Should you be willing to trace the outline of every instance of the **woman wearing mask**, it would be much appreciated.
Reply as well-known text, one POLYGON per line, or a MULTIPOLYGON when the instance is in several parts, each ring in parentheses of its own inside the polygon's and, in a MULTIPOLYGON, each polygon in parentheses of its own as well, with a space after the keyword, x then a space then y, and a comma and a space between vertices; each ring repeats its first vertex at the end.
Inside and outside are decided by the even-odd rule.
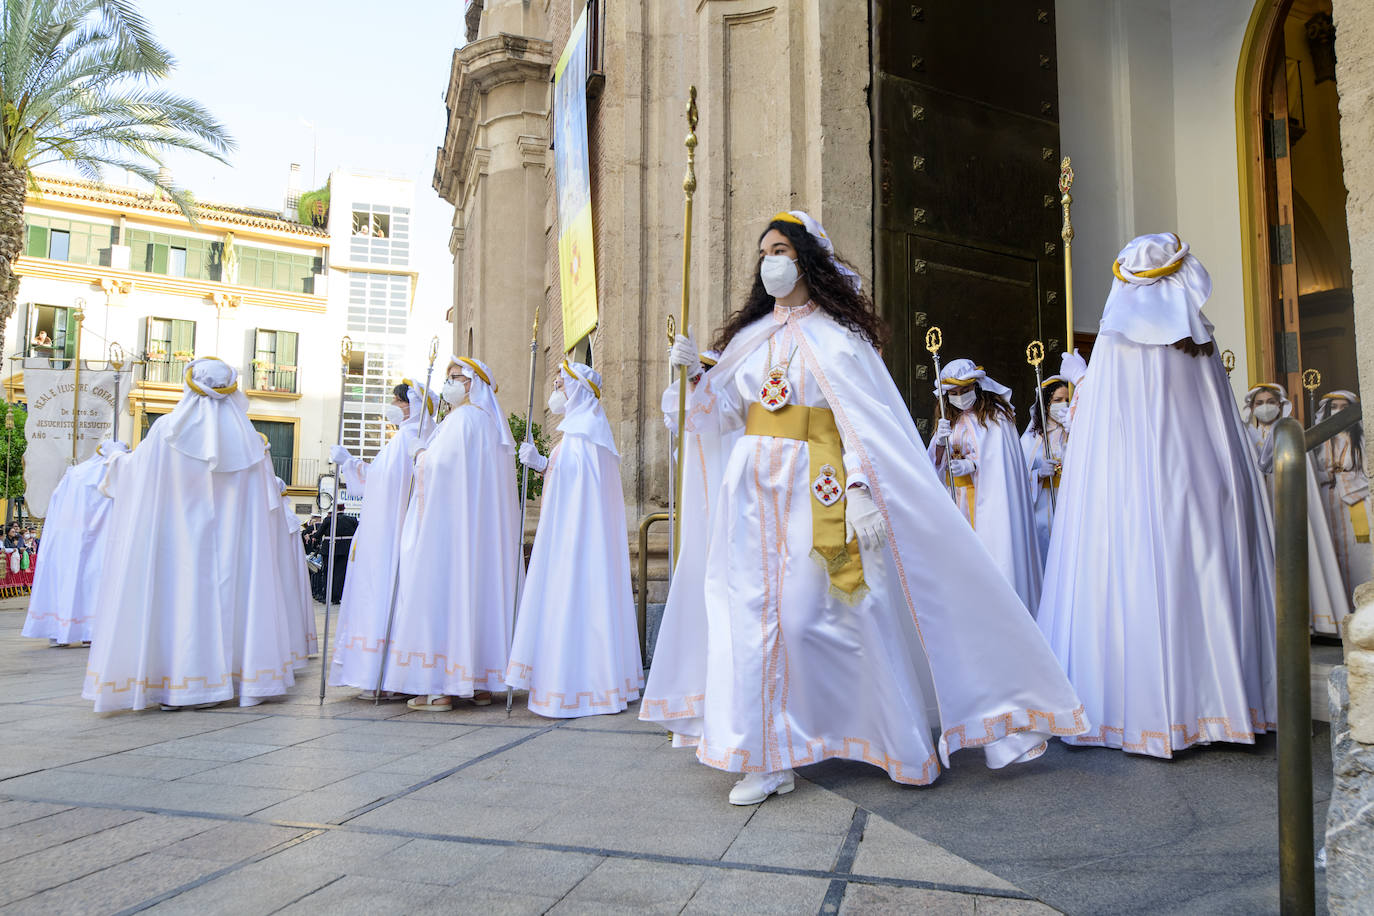
POLYGON ((515 484, 515 444, 496 397, 489 368, 478 360, 453 355, 449 360, 442 396, 451 409, 426 444, 416 440, 409 446, 415 456, 415 483, 400 535, 396 610, 383 687, 388 691, 416 695, 407 705, 419 711, 451 710, 453 697, 470 698, 477 706, 491 703, 490 690, 504 687, 516 586, 522 563, 515 484))
MULTIPOLYGON (((1352 597, 1355 587, 1374 578, 1374 546, 1370 541, 1369 483, 1364 468, 1362 423, 1326 441, 1313 455, 1320 485, 1321 502, 1328 520, 1345 594, 1352 597)), ((1359 398, 1347 389, 1325 394, 1320 400, 1316 416, 1317 423, 1352 406, 1359 410, 1359 398)))
MULTIPOLYGON (((354 457, 339 444, 330 453, 350 494, 362 494, 363 504, 348 563, 329 683, 333 686, 351 686, 363 689, 362 699, 373 699, 392 596, 399 556, 398 545, 413 476, 412 447, 433 434, 435 403, 423 386, 405 378, 393 388, 393 396, 384 408, 383 417, 396 431, 370 463, 354 457)), ((404 695, 384 693, 383 700, 404 699, 404 695)))
POLYGON ((774 215, 759 239, 756 279, 747 299, 716 336, 721 359, 703 377, 695 341, 679 336, 670 361, 693 380, 685 431, 679 557, 639 716, 671 730, 675 747, 694 746, 699 762, 744 776, 728 794, 731 804, 752 804, 793 789, 792 767, 836 757, 870 762, 900 783, 929 784, 959 748, 981 747, 994 768, 1039 757, 1050 734, 1074 734, 1086 729, 1076 697, 1015 593, 954 508, 927 461, 913 461, 923 444, 878 351, 886 332, 853 272, 837 258, 822 227, 805 212, 774 215))
POLYGON ((1016 431, 1015 414, 1009 400, 1010 389, 996 382, 970 359, 957 359, 944 367, 944 376, 937 385, 936 396, 945 395, 955 418, 940 421, 928 450, 939 476, 952 482, 958 507, 1031 614, 1039 603, 1044 558, 1037 539, 1029 482, 1016 431))
POLYGON ((520 445, 520 463, 545 477, 539 522, 517 619, 506 684, 529 691, 528 709, 539 715, 564 718, 620 712, 639 697, 643 679, 631 585, 626 520, 617 449, 601 402, 602 378, 587 365, 564 361, 556 374, 547 407, 560 420, 562 440, 545 459, 532 441, 520 445))
MULTIPOLYGON (((1309 611, 1311 632, 1326 635, 1339 635, 1340 621, 1351 612, 1350 595, 1343 580, 1330 525, 1318 485, 1318 470, 1314 453, 1307 453, 1307 495, 1309 563, 1309 611)), ((1279 418, 1291 416, 1293 409, 1283 386, 1266 382, 1247 391, 1241 414, 1247 424, 1268 489, 1270 512, 1273 505, 1274 426, 1279 418)))
POLYGON ((1026 465, 1029 469, 1037 541, 1042 558, 1047 554, 1052 523, 1052 514, 1061 479, 1063 458, 1067 444, 1071 399, 1074 389, 1072 384, 1060 376, 1052 376, 1041 383, 1042 397, 1047 406, 1048 420, 1042 419, 1039 399, 1032 402, 1030 410, 1030 422, 1021 437, 1021 446, 1026 465))

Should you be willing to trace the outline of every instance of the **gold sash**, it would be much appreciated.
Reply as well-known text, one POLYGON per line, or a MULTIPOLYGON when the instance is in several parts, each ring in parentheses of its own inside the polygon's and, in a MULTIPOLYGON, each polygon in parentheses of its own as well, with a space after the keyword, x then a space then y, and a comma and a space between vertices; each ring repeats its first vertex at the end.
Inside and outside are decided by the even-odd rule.
POLYGON ((972 475, 953 476, 953 486, 968 490, 966 494, 970 527, 976 529, 976 488, 972 475))
POLYGON ((1360 543, 1370 543, 1370 531, 1366 509, 1366 500, 1361 500, 1356 503, 1348 505, 1351 525, 1356 541, 1360 543))
POLYGON ((848 603, 856 603, 866 592, 858 541, 845 542, 845 501, 840 499, 828 507, 818 500, 811 490, 811 484, 821 476, 821 467, 831 465, 843 492, 845 484, 842 444, 832 410, 788 404, 772 413, 758 403, 751 403, 747 412, 745 434, 806 441, 809 447, 810 477, 808 502, 812 518, 813 554, 826 568, 831 586, 831 594, 848 603))

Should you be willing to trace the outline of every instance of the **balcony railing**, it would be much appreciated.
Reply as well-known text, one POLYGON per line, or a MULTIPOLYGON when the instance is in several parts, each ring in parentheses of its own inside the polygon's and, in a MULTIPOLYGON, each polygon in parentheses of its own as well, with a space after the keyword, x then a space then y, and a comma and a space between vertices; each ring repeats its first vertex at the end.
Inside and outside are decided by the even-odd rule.
POLYGON ((253 390, 265 392, 298 393, 298 367, 264 364, 253 366, 253 390))
POLYGON ((190 360, 181 358, 162 356, 150 353, 147 359, 144 378, 145 382, 182 385, 184 381, 184 372, 190 360))
POLYGON ((279 477, 290 486, 315 488, 320 471, 321 463, 320 459, 312 458, 294 458, 290 456, 274 456, 272 458, 274 474, 279 477))

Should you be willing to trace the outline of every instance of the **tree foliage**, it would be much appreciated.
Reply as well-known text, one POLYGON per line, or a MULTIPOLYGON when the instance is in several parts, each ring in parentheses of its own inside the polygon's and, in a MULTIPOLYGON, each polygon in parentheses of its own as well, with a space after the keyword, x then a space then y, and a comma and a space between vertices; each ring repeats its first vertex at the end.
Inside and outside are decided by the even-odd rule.
MULTIPOLYGON (((541 497, 544 481, 543 475, 530 471, 524 497, 529 500, 537 500, 541 497)), ((531 423, 532 439, 542 455, 548 456, 550 449, 548 439, 539 423, 531 423)), ((513 412, 508 419, 512 435, 518 445, 525 440, 525 420, 513 412)), ((519 493, 520 481, 524 468, 519 462, 517 453, 516 466, 516 489, 519 493)))
POLYGON ((0 498, 8 499, 23 495, 25 490, 24 471, 24 457, 26 446, 24 429, 27 417, 26 409, 22 405, 0 402, 0 490, 0 498))

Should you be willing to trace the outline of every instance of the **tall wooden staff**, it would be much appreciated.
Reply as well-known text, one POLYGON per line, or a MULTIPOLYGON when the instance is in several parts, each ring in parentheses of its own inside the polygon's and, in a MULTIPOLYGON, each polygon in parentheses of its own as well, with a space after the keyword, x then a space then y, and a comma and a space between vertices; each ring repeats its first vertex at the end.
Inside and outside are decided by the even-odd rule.
POLYGON ((1064 257, 1066 305, 1066 325, 1067 345, 1064 350, 1070 353, 1074 352, 1074 316, 1072 270, 1072 243, 1074 236, 1070 215, 1072 200, 1071 191, 1074 179, 1070 157, 1066 156, 1062 159, 1059 183, 1063 216, 1063 222, 1061 234, 1064 245, 1064 257))
MULTIPOLYGON (((676 484, 677 464, 676 445, 670 430, 669 454, 670 477, 674 482, 669 491, 668 520, 669 547, 668 558, 668 578, 671 583, 676 555, 676 484)), ((667 316, 666 331, 670 349, 675 342, 677 330, 677 324, 673 315, 667 316)), ((670 385, 672 372, 670 367, 670 385)))
MULTIPOLYGON (((1042 341, 1034 340, 1028 346, 1026 352, 1028 362, 1033 368, 1035 373, 1037 402, 1040 410, 1040 419, 1042 442, 1042 451, 1047 462, 1054 463, 1049 446, 1048 416, 1044 396, 1041 367, 1045 355, 1042 341)), ((1056 509, 1056 495, 1052 476, 1049 488, 1052 514, 1056 509)))
MULTIPOLYGON (((390 652, 390 645, 400 581, 400 560, 399 554, 392 570, 392 586, 387 623, 382 644, 377 681, 373 692, 374 706, 380 705, 384 677, 390 652)), ((440 342, 436 335, 431 341, 429 351, 429 363, 421 406, 421 416, 416 443, 423 446, 423 430, 424 418, 431 395, 432 373, 437 358, 440 342)), ((411 457, 412 467, 407 496, 403 507, 408 507, 415 491, 417 470, 418 451, 411 457)), ((407 509, 402 508, 402 520, 407 509)), ((439 407, 436 402, 436 414, 439 407)))
MULTIPOLYGON (((698 143, 695 131, 698 121, 698 111, 696 103, 697 89, 692 85, 689 90, 689 100, 686 112, 689 130, 684 142, 687 152, 687 166, 683 186, 685 194, 682 289, 679 328, 684 332, 689 328, 690 274, 693 196, 696 189, 695 162, 695 149, 698 143)), ((686 366, 679 369, 679 399, 677 441, 682 444, 684 438, 688 382, 686 366)), ((678 462, 674 475, 674 505, 681 506, 683 482, 682 463, 678 462)), ((671 553, 674 562, 680 549, 680 543, 675 539, 671 553)))
MULTIPOLYGON (((936 383, 936 396, 941 420, 947 419, 942 389, 942 371, 938 353, 942 346, 942 333, 939 327, 932 327, 927 332, 925 340, 926 349, 931 353, 934 363, 936 383)), ((943 446, 945 451, 946 467, 945 478, 950 497, 954 496, 952 475, 949 469, 948 463, 951 459, 950 446, 950 440, 947 435, 943 440, 943 446)))
MULTIPOLYGON (((520 505, 520 515, 517 533, 517 574, 511 632, 511 639, 508 645, 508 654, 513 645, 514 626, 520 602, 521 586, 522 579, 520 575, 524 560, 524 528, 527 505, 527 488, 529 468, 522 463, 519 499, 520 505)), ((529 392, 524 427, 524 443, 533 442, 531 423, 536 375, 537 333, 539 319, 538 306, 536 305, 531 334, 529 372, 529 392)), ((513 687, 508 685, 506 697, 506 711, 509 716, 513 706, 513 687)))
POLYGON ((1308 419, 1309 423, 1315 422, 1316 408, 1316 392, 1320 387, 1322 378, 1319 370, 1312 368, 1304 371, 1302 375, 1302 385, 1307 390, 1309 411, 1308 419))
MULTIPOLYGON (((329 546, 329 553, 326 561, 325 606, 323 637, 319 645, 319 652, 321 659, 321 673, 318 704, 322 705, 325 697, 327 675, 329 667, 329 625, 333 594, 333 568, 336 549, 337 515, 341 469, 336 463, 332 488, 329 546)), ((346 391, 346 383, 351 353, 351 338, 345 335, 341 340, 340 349, 341 362, 340 371, 340 398, 336 442, 342 446, 344 420, 344 402, 346 391)))

